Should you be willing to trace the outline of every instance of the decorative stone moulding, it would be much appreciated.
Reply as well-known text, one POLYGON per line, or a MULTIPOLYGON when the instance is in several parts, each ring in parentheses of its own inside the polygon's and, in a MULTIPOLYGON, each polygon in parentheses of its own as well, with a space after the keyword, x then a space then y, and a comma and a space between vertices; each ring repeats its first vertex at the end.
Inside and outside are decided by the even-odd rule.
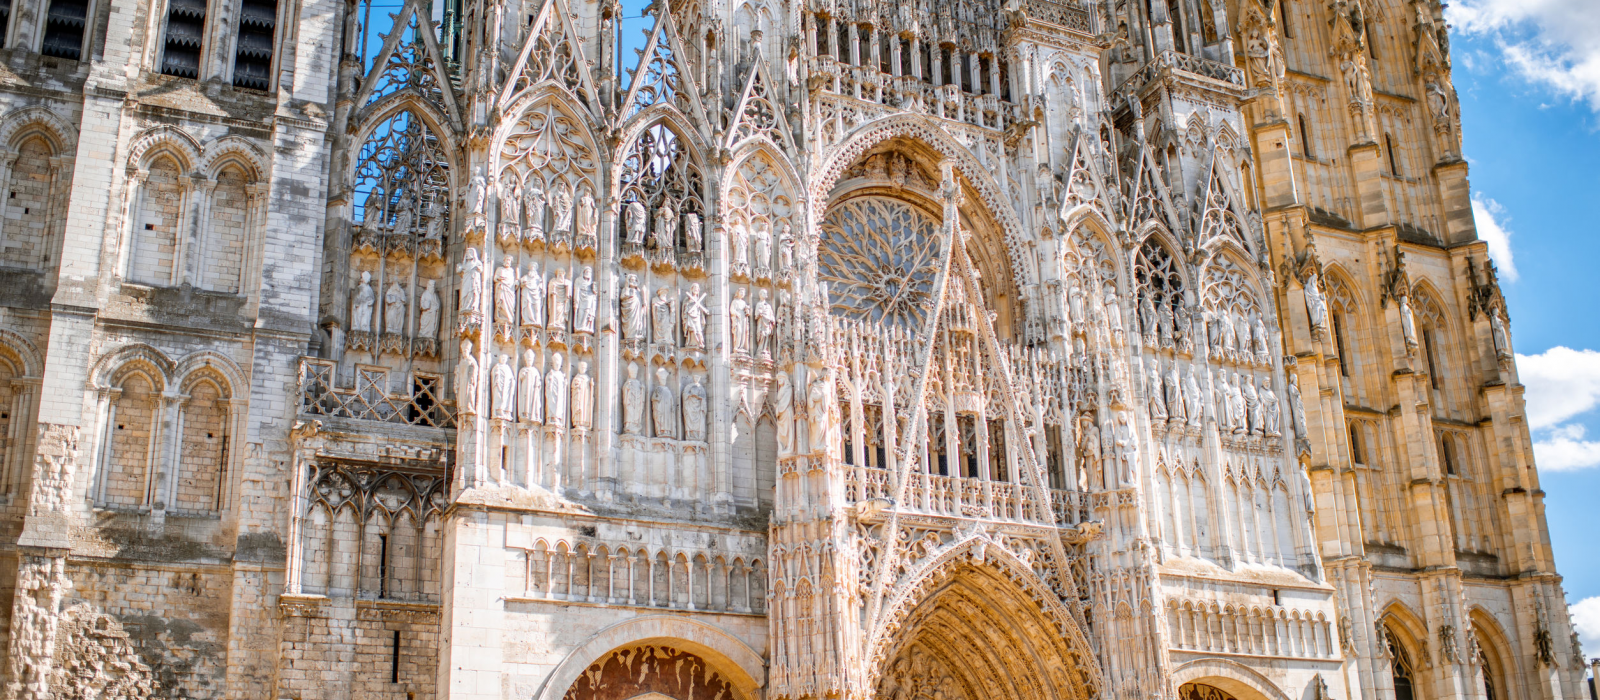
POLYGON ((437 352, 438 344, 437 340, 430 338, 416 338, 412 344, 413 352, 415 356, 424 358, 433 359, 437 358, 437 352))
POLYGON ((350 351, 371 351, 374 347, 375 343, 373 333, 364 331, 352 331, 346 334, 346 348, 350 351))
POLYGON ((458 335, 464 339, 476 340, 480 337, 484 321, 482 313, 474 311, 461 311, 458 316, 458 335))
POLYGON ((356 229, 352 238, 352 250, 357 252, 372 253, 376 253, 379 247, 378 238, 378 233, 367 225, 361 224, 356 229))
POLYGON ((679 269, 685 276, 694 277, 703 277, 706 273, 704 267, 704 254, 697 251, 689 251, 678 254, 679 269))
POLYGON ((384 333, 379 340, 379 352, 382 354, 390 354, 402 356, 406 355, 406 339, 404 335, 397 333, 384 333))
POLYGON ((443 260, 443 248, 442 241, 438 239, 422 239, 417 246, 417 255, 420 261, 431 263, 437 263, 443 260))

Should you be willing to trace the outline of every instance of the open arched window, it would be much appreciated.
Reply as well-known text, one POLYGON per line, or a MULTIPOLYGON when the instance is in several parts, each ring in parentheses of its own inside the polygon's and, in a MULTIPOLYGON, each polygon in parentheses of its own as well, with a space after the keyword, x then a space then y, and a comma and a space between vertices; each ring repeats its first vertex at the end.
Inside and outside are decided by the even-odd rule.
POLYGON ((1390 666, 1395 694, 1395 700, 1424 700, 1418 686, 1413 661, 1405 645, 1399 641, 1396 630, 1386 624, 1386 635, 1389 647, 1390 666))

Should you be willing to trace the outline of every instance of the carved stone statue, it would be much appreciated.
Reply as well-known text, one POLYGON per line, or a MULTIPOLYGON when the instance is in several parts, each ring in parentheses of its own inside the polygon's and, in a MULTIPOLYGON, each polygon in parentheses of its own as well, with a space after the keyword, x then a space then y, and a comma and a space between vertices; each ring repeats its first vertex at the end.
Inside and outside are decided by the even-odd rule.
POLYGON ((352 332, 371 333, 373 324, 376 296, 371 284, 371 272, 363 271, 352 299, 352 308, 350 326, 352 332))
POLYGON ((1269 355, 1269 349, 1268 332, 1260 314, 1253 314, 1251 318, 1251 344, 1253 352, 1264 362, 1269 355))
POLYGON ((397 334, 403 334, 405 330, 407 300, 404 288, 397 281, 391 283, 385 295, 384 329, 386 333, 397 334))
POLYGON ((1200 388, 1193 372, 1185 374, 1184 384, 1185 403, 1189 426, 1201 426, 1203 419, 1203 400, 1200 388))
POLYGON ((776 319, 774 309, 768 298, 769 294, 767 289, 763 288, 758 290, 758 299, 755 307, 756 329, 756 353, 765 356, 770 356, 771 352, 770 344, 776 327, 776 319))
POLYGON ((668 288, 662 287, 657 290, 651 306, 652 332, 654 342, 662 344, 674 344, 676 340, 675 334, 676 326, 675 301, 668 288))
POLYGON ((461 276, 460 299, 460 312, 481 312, 481 299, 483 283, 483 266, 476 249, 469 247, 464 252, 463 261, 457 265, 457 271, 461 276))
POLYGON ((1174 342, 1175 318, 1172 304, 1164 298, 1157 308, 1158 336, 1160 342, 1163 347, 1171 347, 1174 342))
POLYGON ((1291 422, 1295 439, 1305 439, 1308 435, 1302 398, 1298 384, 1297 375, 1291 372, 1288 376, 1288 387, 1287 391, 1289 400, 1291 422))
POLYGON ((1215 374, 1213 386, 1213 401, 1219 430, 1230 434, 1237 425, 1225 370, 1218 369, 1215 374))
POLYGON ((1260 385, 1259 396, 1262 408, 1264 430, 1266 435, 1272 437, 1279 437, 1281 433, 1281 406, 1275 393, 1272 389, 1270 378, 1264 378, 1260 385))
POLYGON ((442 239, 445 219, 442 213, 435 213, 429 220, 424 233, 424 240, 438 241, 442 239))
POLYGON ((788 373, 779 371, 776 378, 777 383, 772 400, 773 411, 777 418, 776 434, 779 456, 786 456, 794 454, 793 390, 788 373))
POLYGON ((684 427, 684 439, 692 441, 704 441, 706 437, 706 416, 707 396, 705 388, 701 385, 698 375, 692 375, 691 384, 682 391, 682 412, 684 427))
POLYGON ((647 226, 647 215, 644 205, 638 201, 631 201, 626 207, 626 235, 625 242, 630 245, 643 246, 645 234, 647 226))
POLYGON ((671 250, 675 244, 675 225, 677 221, 676 213, 670 204, 664 200, 656 213, 653 239, 655 248, 662 250, 671 250))
POLYGON ((536 356, 534 350, 528 349, 523 352, 522 366, 518 374, 517 381, 519 389, 519 417, 523 422, 538 423, 543 422, 543 406, 542 375, 536 364, 536 356))
POLYGON ((1398 299, 1399 308, 1398 309, 1404 341, 1407 347, 1413 349, 1418 346, 1417 336, 1414 316, 1408 295, 1400 295, 1398 299))
POLYGON ((566 374, 562 369, 562 354, 556 353, 551 355, 550 360, 551 369, 545 375, 545 404, 546 424, 557 429, 566 427, 568 380, 566 374))
POLYGON ((509 365, 510 356, 506 354, 501 354, 491 373, 492 397, 492 417, 501 420, 513 420, 515 416, 516 379, 514 370, 509 365))
POLYGON ((499 221, 502 231, 508 228, 514 231, 520 227, 520 187, 516 181, 509 178, 501 183, 499 204, 500 208, 500 217, 499 221))
POLYGON ((1124 341, 1123 321, 1114 286, 1108 282, 1104 298, 1104 308, 1113 343, 1120 346, 1124 341))
POLYGON ((572 193, 571 186, 564 182, 559 182, 552 188, 550 205, 553 222, 552 228, 557 235, 571 232, 573 218, 572 193))
POLYGON ((514 324, 517 318, 516 313, 517 300, 516 295, 518 280, 515 263, 515 255, 504 255, 502 265, 494 272, 494 319, 496 323, 514 324))
POLYGON ((808 448, 812 454, 820 453, 828 448, 827 440, 830 419, 829 414, 830 393, 827 380, 819 378, 811 382, 808 392, 807 412, 808 432, 808 448))
POLYGON ((409 198, 402 200, 396 213, 394 226, 392 232, 396 234, 408 234, 412 233, 414 216, 412 205, 409 198))
POLYGON ((1489 313, 1491 328, 1491 334, 1497 356, 1501 358, 1511 358, 1513 354, 1507 326, 1502 313, 1499 309, 1492 309, 1489 313))
POLYGON ((684 231, 685 247, 689 252, 701 252, 704 247, 704 235, 701 217, 693 212, 685 212, 682 216, 682 223, 684 231))
POLYGON ((479 377, 479 364, 474 354, 472 341, 463 339, 460 346, 460 357, 457 363, 456 382, 456 394, 458 410, 462 415, 474 415, 478 413, 479 377))
POLYGON ((708 314, 708 310, 704 303, 707 295, 701 292, 699 283, 692 283, 684 298, 682 314, 683 318, 684 343, 686 347, 693 349, 703 349, 705 345, 705 326, 708 314))
POLYGON ((1245 407, 1245 414, 1248 418, 1248 432, 1253 435, 1264 435, 1264 417, 1255 384, 1250 378, 1241 375, 1239 378, 1240 390, 1245 407))
POLYGON ((1174 422, 1184 422, 1186 415, 1186 409, 1182 395, 1182 387, 1178 369, 1175 365, 1169 368, 1163 379, 1163 386, 1170 419, 1174 422))
POLYGON ((1148 344, 1153 344, 1158 338, 1158 322, 1156 318, 1156 310, 1151 294, 1147 294, 1140 300, 1139 315, 1140 329, 1148 344))
POLYGON ((623 383, 622 396, 623 432, 627 434, 639 434, 643 426, 645 407, 645 391, 643 383, 637 378, 638 367, 636 363, 630 362, 627 366, 627 373, 628 379, 623 383))
POLYGON ((546 299, 547 327, 553 330, 566 330, 570 305, 570 298, 571 282, 564 267, 557 267, 548 281, 546 299))
POLYGON ((1159 369, 1152 364, 1148 371, 1145 387, 1149 414, 1152 422, 1161 422, 1167 419, 1168 415, 1163 396, 1162 379, 1159 369))
POLYGON ((1114 438, 1117 458, 1119 463, 1119 486, 1126 488, 1137 486, 1137 446, 1128 411, 1117 411, 1114 430, 1114 438))
POLYGON ((731 240, 731 256, 730 265, 735 268, 749 265, 749 242, 750 234, 744 222, 739 222, 734 225, 731 240))
POLYGON ((1242 434, 1249 432, 1249 413, 1241 387, 1244 380, 1242 373, 1233 374, 1232 382, 1228 386, 1231 408, 1235 419, 1234 434, 1242 434))
POLYGON ((525 228, 525 238, 542 240, 544 236, 544 224, 546 204, 546 194, 534 181, 530 181, 529 185, 524 191, 524 203, 527 220, 525 228))
POLYGON ((537 262, 530 262, 527 270, 522 277, 519 284, 520 289, 519 302, 520 321, 522 325, 538 327, 543 325, 544 317, 544 280, 542 275, 539 271, 537 262))
POLYGON ((624 286, 620 298, 620 310, 622 325, 622 336, 624 340, 644 340, 645 326, 644 298, 636 274, 630 273, 626 276, 624 286))
POLYGON ((676 437, 675 413, 676 407, 674 399, 674 393, 668 384, 670 377, 666 368, 658 368, 656 374, 657 382, 652 390, 651 399, 652 423, 654 437, 669 438, 676 437))
POLYGON ((730 334, 733 346, 732 350, 736 353, 748 353, 750 338, 750 313, 749 304, 746 300, 746 288, 740 287, 735 289, 735 294, 729 305, 730 334))
POLYGON ((1313 271, 1308 277, 1304 286, 1304 296, 1310 324, 1312 328, 1321 330, 1326 327, 1328 309, 1326 299, 1320 287, 1320 275, 1313 271))
POLYGON ((1082 485, 1084 490, 1093 487, 1100 489, 1108 489, 1115 484, 1106 484, 1106 476, 1102 470, 1101 459, 1101 440, 1099 424, 1091 417, 1086 416, 1078 420, 1078 475, 1087 482, 1082 485))
POLYGON ((597 295, 595 287, 594 272, 591 266, 586 265, 574 288, 574 324, 573 331, 578 332, 594 332, 596 327, 597 307, 597 295))
POLYGON ((418 303, 419 311, 417 337, 432 340, 436 340, 438 336, 441 301, 436 290, 436 280, 428 279, 418 303))
POLYGON ((794 239, 788 222, 782 220, 779 224, 778 245, 778 252, 779 260, 777 270, 779 274, 788 274, 794 269, 794 239))
POLYGON ((596 235, 597 217, 597 206, 592 193, 588 187, 584 186, 576 208, 576 232, 580 237, 592 238, 596 235))
POLYGON ((480 216, 485 213, 487 202, 487 184, 485 176, 480 173, 473 176, 471 182, 468 203, 468 208, 471 215, 480 216))
POLYGON ((1088 321, 1085 308, 1085 294, 1083 288, 1075 282, 1070 285, 1068 296, 1068 302, 1069 322, 1079 327, 1085 325, 1088 321))
POLYGON ((772 235, 766 223, 758 223, 752 235, 752 239, 754 247, 754 267, 759 270, 769 269, 772 258, 772 235))
POLYGON ((572 427, 578 430, 587 430, 592 426, 593 400, 593 381, 588 374, 588 363, 584 361, 579 361, 572 377, 570 395, 572 427))

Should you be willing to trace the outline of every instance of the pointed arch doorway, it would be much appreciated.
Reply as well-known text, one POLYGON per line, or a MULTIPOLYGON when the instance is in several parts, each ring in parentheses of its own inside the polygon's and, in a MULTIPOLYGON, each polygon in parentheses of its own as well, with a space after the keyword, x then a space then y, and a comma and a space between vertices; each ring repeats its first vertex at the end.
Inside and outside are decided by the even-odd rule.
POLYGON ((1097 675, 1091 653, 1072 644, 1075 635, 1063 634, 1063 625, 1074 625, 1060 606, 1047 604, 1038 594, 1048 592, 1027 566, 1002 552, 978 546, 930 571, 924 583, 915 588, 927 593, 904 613, 891 612, 896 630, 876 674, 874 697, 882 700, 1085 700, 1096 695, 1097 675))

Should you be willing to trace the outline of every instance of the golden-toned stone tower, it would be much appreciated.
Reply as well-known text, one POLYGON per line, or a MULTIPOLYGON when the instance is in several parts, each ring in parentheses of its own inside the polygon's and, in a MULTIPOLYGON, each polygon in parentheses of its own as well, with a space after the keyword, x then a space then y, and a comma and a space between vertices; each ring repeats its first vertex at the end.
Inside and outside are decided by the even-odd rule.
POLYGON ((1472 219, 1446 31, 1437 0, 637 0, 13 0, 0 16, 0 600, 3 700, 176 697, 293 700, 543 699, 1568 700, 1584 677, 1548 543, 1503 299, 1472 219))

